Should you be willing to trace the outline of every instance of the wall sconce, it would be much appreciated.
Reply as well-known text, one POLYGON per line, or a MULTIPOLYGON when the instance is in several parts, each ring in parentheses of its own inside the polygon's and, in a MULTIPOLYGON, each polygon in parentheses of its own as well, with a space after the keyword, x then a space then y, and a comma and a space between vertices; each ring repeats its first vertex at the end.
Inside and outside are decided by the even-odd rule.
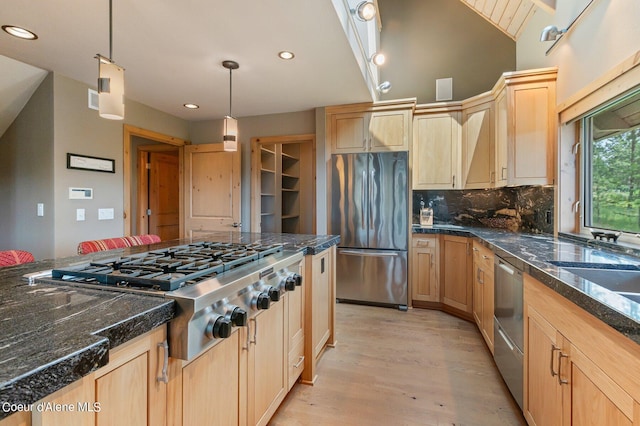
POLYGON ((99 71, 98 83, 99 103, 99 116, 106 119, 121 120, 124 118, 124 69, 115 63, 112 59, 112 0, 109 0, 109 57, 98 54, 94 57, 98 59, 99 71))
POLYGON ((567 29, 559 30, 556 26, 552 25, 545 27, 542 31, 540 39, 541 42, 550 41, 554 41, 560 36, 565 33, 566 33, 567 29))
POLYGON ((385 55, 383 53, 377 52, 379 53, 374 53, 370 58, 370 62, 377 66, 381 66, 385 63, 386 59, 385 55))
POLYGON ((359 20, 364 21, 369 21, 375 18, 377 12, 374 3, 370 1, 361 1, 352 12, 359 20))
POLYGON ((237 151, 237 141, 238 131, 237 120, 232 115, 232 70, 240 68, 237 62, 229 60, 226 60, 222 62, 223 67, 229 69, 230 78, 229 79, 229 114, 225 116, 223 125, 224 129, 223 138, 223 147, 224 151, 237 151))

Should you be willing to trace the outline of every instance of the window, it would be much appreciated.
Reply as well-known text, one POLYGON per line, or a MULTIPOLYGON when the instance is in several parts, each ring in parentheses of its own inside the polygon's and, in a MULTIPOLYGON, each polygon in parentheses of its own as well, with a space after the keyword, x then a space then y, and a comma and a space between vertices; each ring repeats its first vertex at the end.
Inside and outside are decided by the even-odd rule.
POLYGON ((640 233, 640 91, 636 91, 609 104, 595 113, 583 119, 585 148, 583 184, 585 205, 584 210, 584 227, 618 231, 635 234, 640 233))

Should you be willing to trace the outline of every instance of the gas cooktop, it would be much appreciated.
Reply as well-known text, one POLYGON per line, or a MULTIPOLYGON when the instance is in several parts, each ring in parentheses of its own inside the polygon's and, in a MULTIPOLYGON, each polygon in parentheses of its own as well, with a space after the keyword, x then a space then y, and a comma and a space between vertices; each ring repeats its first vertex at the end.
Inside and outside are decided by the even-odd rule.
POLYGON ((70 283, 100 285, 118 288, 146 289, 167 292, 211 278, 223 272, 282 251, 284 247, 280 244, 265 245, 258 243, 246 244, 211 242, 196 243, 176 246, 123 257, 119 257, 84 263, 51 271, 51 278, 70 283))

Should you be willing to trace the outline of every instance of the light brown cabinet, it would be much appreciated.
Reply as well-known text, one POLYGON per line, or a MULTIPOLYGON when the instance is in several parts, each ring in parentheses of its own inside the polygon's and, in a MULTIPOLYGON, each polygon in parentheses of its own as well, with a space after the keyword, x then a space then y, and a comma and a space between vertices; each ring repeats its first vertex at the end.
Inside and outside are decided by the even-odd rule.
POLYGON ((555 111, 556 97, 556 80, 557 70, 552 68, 504 73, 493 90, 496 100, 496 172, 497 180, 500 184, 517 185, 540 185, 553 184, 555 177, 555 154, 557 142, 557 116, 555 111))
POLYGON ((488 188, 494 186, 495 178, 495 161, 494 102, 492 97, 487 93, 463 102, 462 121, 462 163, 464 188, 469 189, 488 188))
POLYGON ((440 269, 441 277, 441 301, 445 307, 452 308, 464 317, 471 319, 472 305, 472 267, 471 242, 469 238, 449 235, 443 235, 441 241, 440 249, 441 257, 441 265, 440 269))
POLYGON ((476 241, 473 241, 473 317, 487 345, 492 353, 494 352, 494 329, 493 325, 494 309, 494 255, 492 251, 476 241))
POLYGON ((262 311, 255 317, 250 319, 248 330, 249 335, 247 361, 247 425, 266 425, 288 392, 287 368, 288 353, 286 349, 284 299, 277 302, 272 302, 270 308, 262 311))
POLYGON ((162 345, 166 338, 166 326, 161 326, 110 351, 109 364, 39 401, 45 404, 60 404, 64 407, 72 407, 73 410, 33 411, 30 419, 32 425, 54 426, 59 425, 69 426, 112 425, 121 424, 124 418, 129 425, 161 425, 166 423, 166 405, 167 385, 157 379, 162 369, 164 357, 162 345))
POLYGON ((413 131, 412 186, 414 190, 427 189, 456 189, 462 187, 460 156, 461 152, 461 117, 460 104, 455 104, 445 108, 433 108, 428 106, 418 107, 414 113, 413 124, 413 131))
POLYGON ((546 287, 528 274, 524 274, 525 363, 524 414, 529 424, 591 425, 623 425, 640 424, 638 373, 640 358, 638 345, 546 287))
POLYGON ((415 102, 401 102, 393 101, 370 104, 357 104, 331 107, 327 107, 327 135, 331 142, 331 153, 349 153, 395 151, 408 151, 409 147, 411 111, 415 102))
POLYGON ((438 303, 440 299, 439 294, 439 276, 438 272, 439 262, 438 250, 439 244, 437 235, 428 236, 417 234, 413 234, 412 238, 411 263, 411 297, 413 302, 429 302, 438 303))
POLYGON ((301 375, 303 383, 311 384, 315 382, 317 375, 316 365, 326 346, 335 346, 335 265, 336 247, 332 247, 314 255, 308 255, 305 259, 306 277, 305 285, 305 320, 304 345, 305 349, 304 356, 304 370, 301 375))
MULTIPOLYGON (((287 374, 288 390, 290 390, 301 375, 304 368, 304 336, 305 314, 305 294, 306 284, 304 281, 302 286, 296 287, 295 291, 286 293, 286 297, 284 301, 286 314, 285 321, 285 328, 287 332, 288 365, 287 374)), ((300 265, 297 273, 304 277, 305 271, 305 259, 300 265)))

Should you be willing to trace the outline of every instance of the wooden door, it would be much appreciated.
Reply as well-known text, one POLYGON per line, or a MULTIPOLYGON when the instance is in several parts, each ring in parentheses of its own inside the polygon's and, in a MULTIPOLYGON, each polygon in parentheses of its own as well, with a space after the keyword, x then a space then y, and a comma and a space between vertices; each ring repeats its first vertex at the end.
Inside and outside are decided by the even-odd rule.
POLYGON ((369 149, 372 151, 401 151, 409 149, 409 110, 401 111, 388 111, 372 112, 369 127, 369 149))
POLYGON ((495 102, 495 184, 496 187, 507 185, 508 171, 508 107, 507 102, 506 89, 504 89, 497 95, 495 102))
POLYGON ((176 152, 149 152, 149 208, 152 213, 148 216, 149 220, 148 233, 159 235, 162 241, 180 238, 179 213, 180 204, 179 193, 179 158, 177 150, 176 152))
POLYGON ((413 239, 411 256, 412 262, 412 300, 418 301, 435 302, 439 302, 439 287, 437 277, 437 237, 420 238, 416 237, 413 239))
POLYGON ((476 105, 464 110, 463 115, 463 160, 464 188, 478 188, 483 189, 493 186, 494 178, 494 130, 493 101, 476 105))
POLYGON ((240 151, 230 152, 223 151, 222 144, 201 144, 185 146, 184 151, 184 188, 185 192, 184 201, 184 228, 186 237, 195 237, 202 236, 214 231, 240 231, 240 191, 241 187, 240 178, 240 151))
POLYGON ((363 152, 367 147, 367 142, 369 113, 345 113, 332 115, 331 120, 331 127, 332 153, 344 153, 363 152))

